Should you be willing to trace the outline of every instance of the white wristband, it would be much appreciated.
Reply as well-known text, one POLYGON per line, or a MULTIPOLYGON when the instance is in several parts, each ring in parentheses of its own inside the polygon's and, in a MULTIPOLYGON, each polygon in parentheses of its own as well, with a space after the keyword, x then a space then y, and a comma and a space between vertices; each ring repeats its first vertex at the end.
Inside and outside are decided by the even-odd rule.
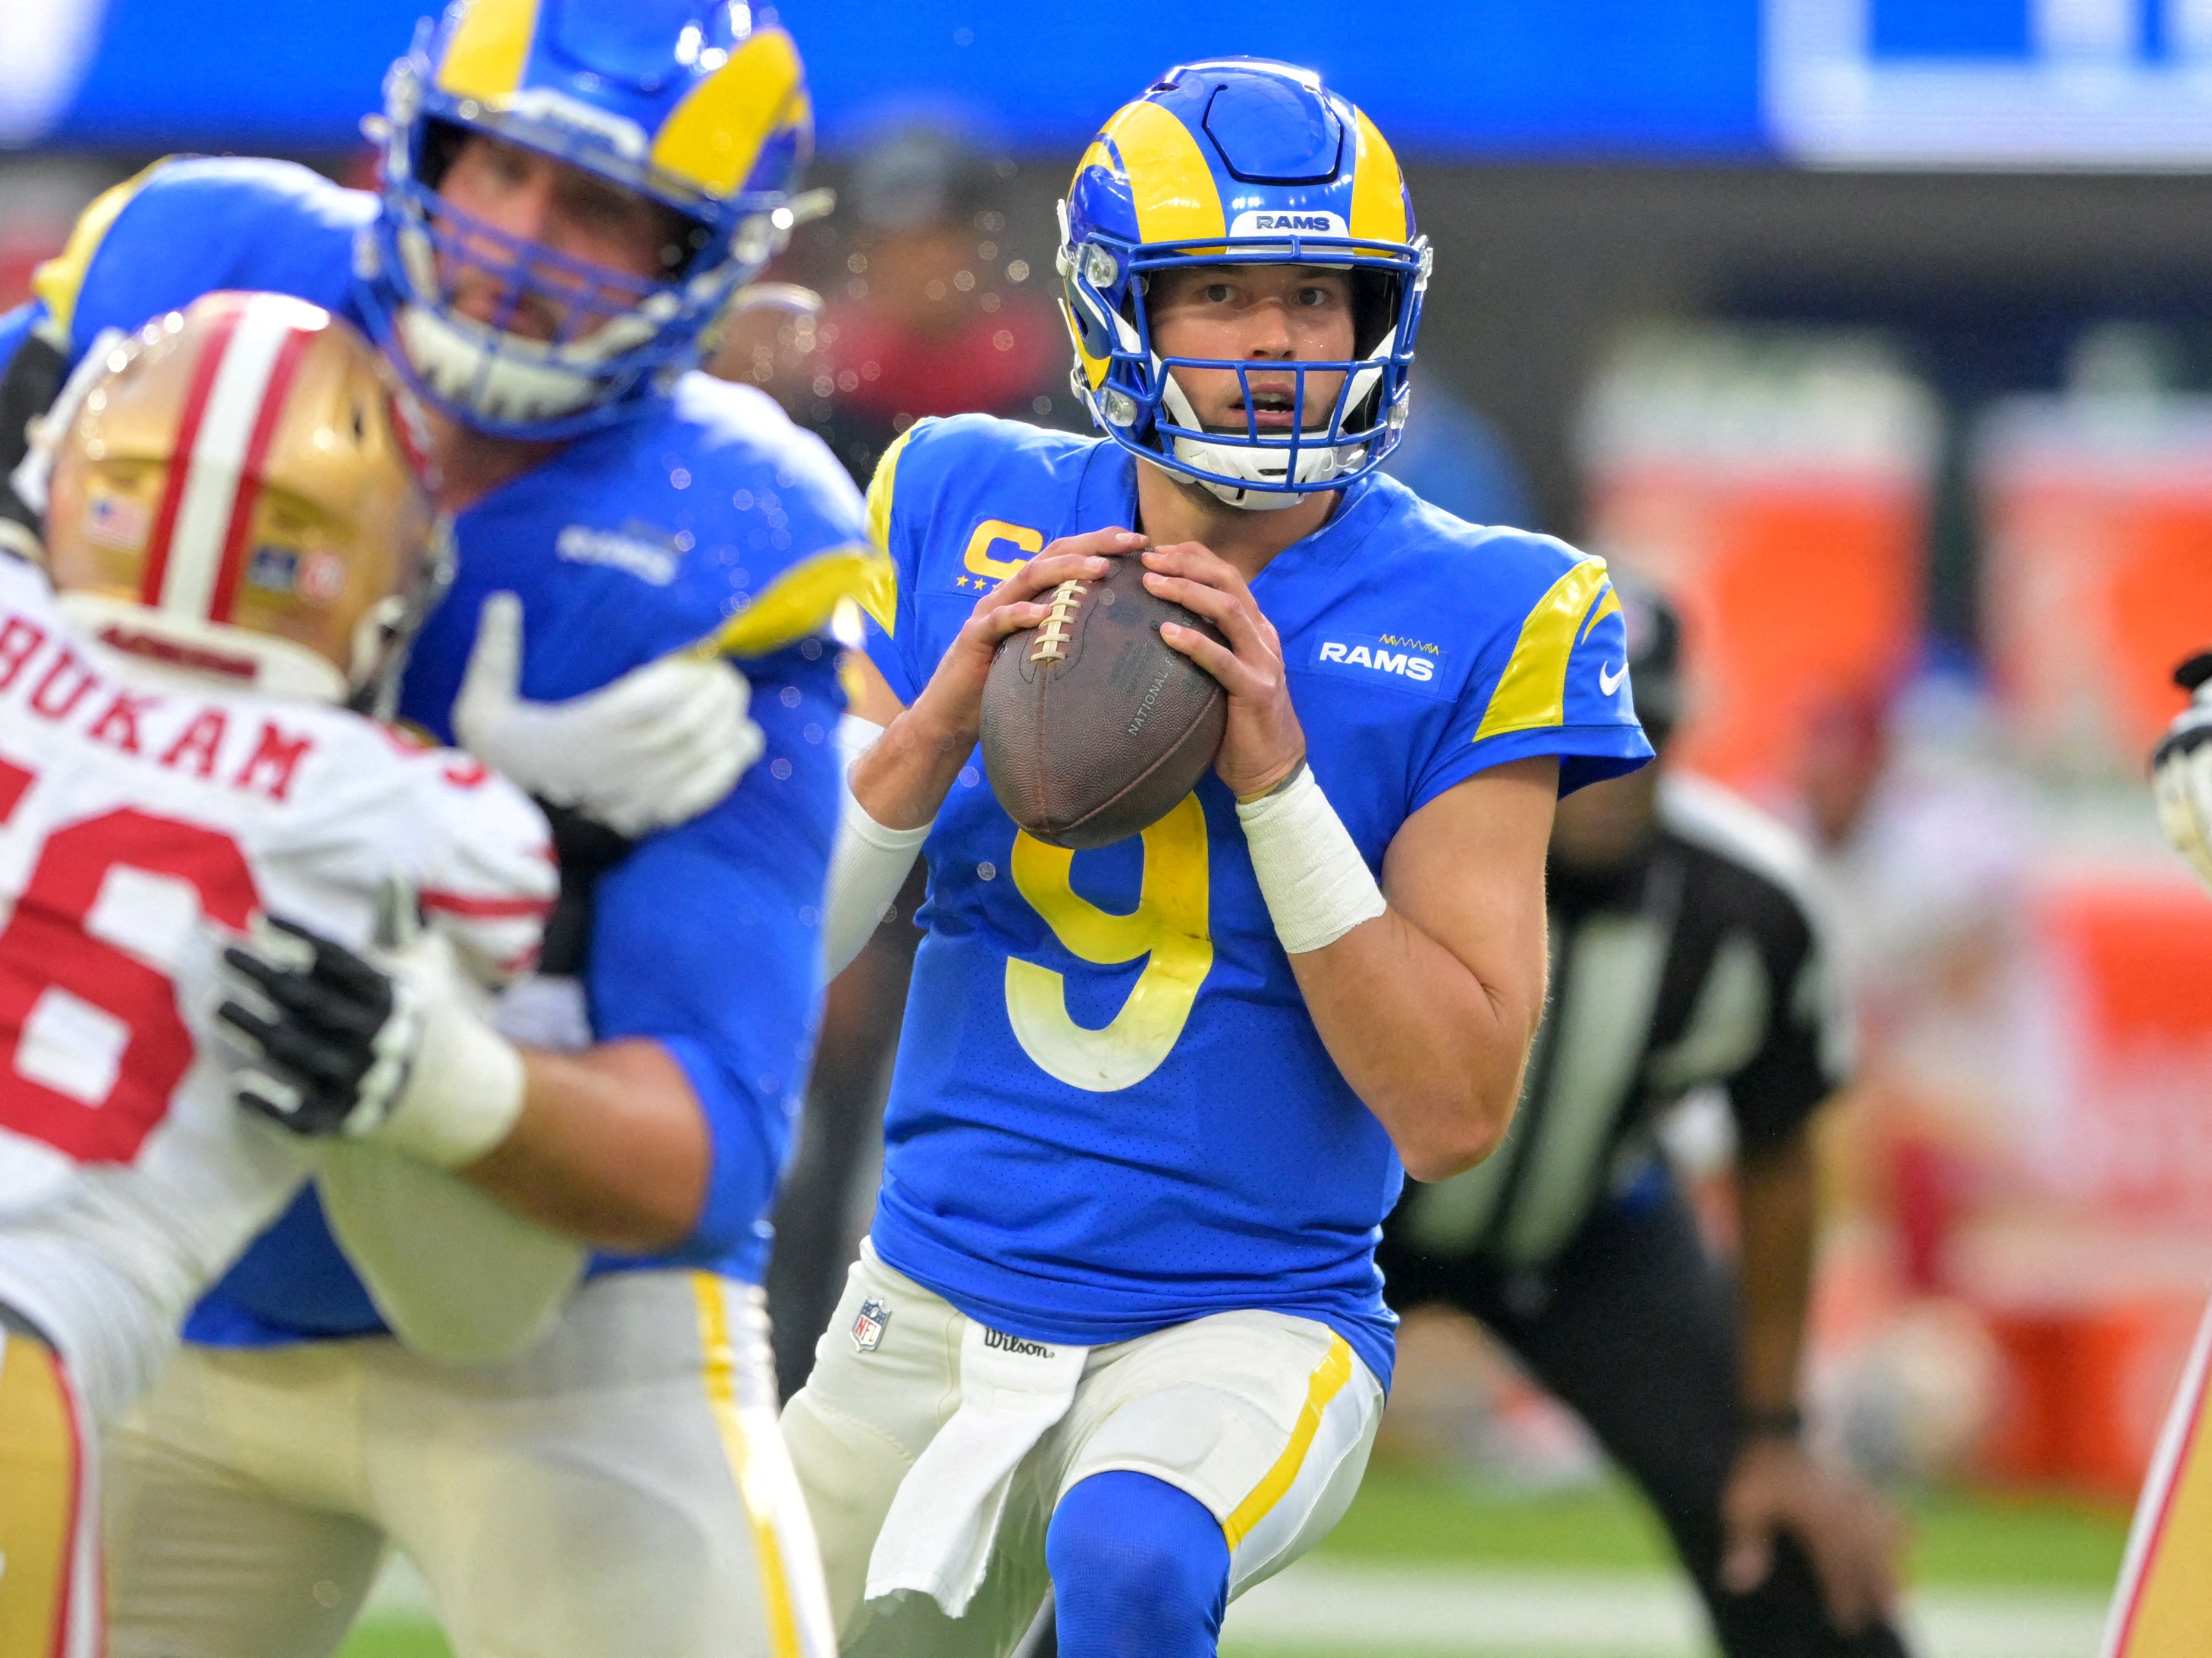
POLYGON ((860 952, 896 897, 933 823, 899 830, 878 823, 850 793, 850 762, 883 732, 881 728, 848 714, 842 724, 839 737, 843 768, 840 816, 825 889, 823 939, 827 976, 835 977, 860 952))
POLYGON ((1361 924, 1383 914, 1388 906, 1372 873, 1310 768, 1303 763, 1291 780, 1274 792, 1237 806, 1256 878, 1285 950, 1294 956, 1324 948, 1361 924))
POLYGON ((526 1084, 525 1066, 520 1051, 471 1009, 447 1000, 425 1008, 424 1029, 407 1083, 386 1121, 374 1133, 376 1141, 412 1157, 447 1169, 458 1169, 474 1162, 507 1139, 522 1112, 526 1084))

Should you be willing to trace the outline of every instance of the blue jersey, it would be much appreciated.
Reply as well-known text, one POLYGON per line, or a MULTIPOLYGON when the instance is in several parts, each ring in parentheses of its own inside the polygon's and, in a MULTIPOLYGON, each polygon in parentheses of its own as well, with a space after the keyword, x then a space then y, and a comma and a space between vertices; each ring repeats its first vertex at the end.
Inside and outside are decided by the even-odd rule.
MULTIPOLYGON (((1231 796, 1213 776, 1140 838, 1072 855, 1018 833, 981 775, 980 757, 960 774, 927 843, 930 896, 887 1116, 885 1175, 872 1236, 883 1258, 982 1321, 1036 1340, 1101 1345, 1226 1309, 1271 1309, 1328 1322, 1387 1384, 1394 1343, 1372 1251, 1404 1176, 1389 1136, 1336 1070, 1308 1013, 1258 888, 1231 796)), ((1250 587, 1279 634, 1313 772, 1372 869, 1413 811, 1486 768, 1531 756, 1559 755, 1564 790, 1634 768, 1650 755, 1629 703, 1622 618, 1602 564, 1547 537, 1468 526, 1378 474, 1350 485, 1328 524, 1271 561, 1250 587)), ((897 575, 894 627, 871 653, 902 701, 918 695, 981 592, 1056 537, 1137 522, 1134 459, 1112 444, 964 416, 918 425, 882 461, 868 502, 897 575)))
MULTIPOLYGON (((696 1233, 671 1255, 603 1259, 599 1269, 684 1262, 757 1281, 768 1251, 764 1212, 786 1157, 813 1038, 820 986, 818 914, 836 805, 834 726, 842 705, 825 623, 838 601, 878 591, 883 561, 867 544, 860 495, 825 449, 758 393, 695 374, 491 493, 456 519, 456 583, 413 646, 400 710, 443 740, 486 594, 515 591, 525 609, 522 695, 555 700, 592 690, 657 656, 713 635, 744 663, 767 751, 726 799, 692 822, 648 837, 600 878, 594 896, 576 1039, 652 1038, 680 1063, 702 1106, 714 1144, 709 1190, 696 1233)), ((36 307, 0 326, 0 349, 40 324, 64 331, 76 356, 110 328, 131 330, 212 289, 286 291, 360 323, 352 270, 355 235, 375 214, 375 200, 287 163, 228 160, 164 162, 93 204, 64 254, 39 272, 36 307)), ((249 1344, 378 1330, 381 1321, 327 1232, 311 1189, 209 1295, 186 1327, 195 1339, 249 1344)))

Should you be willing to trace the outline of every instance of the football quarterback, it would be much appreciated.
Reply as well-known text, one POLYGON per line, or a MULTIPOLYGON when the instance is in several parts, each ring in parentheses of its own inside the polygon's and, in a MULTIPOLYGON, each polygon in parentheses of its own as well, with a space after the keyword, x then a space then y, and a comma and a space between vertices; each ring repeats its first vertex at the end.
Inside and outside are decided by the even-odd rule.
MULTIPOLYGON (((219 1041, 222 950, 255 932, 284 949, 276 915, 365 944, 387 881, 432 908, 437 930, 410 958, 409 1005, 449 1044, 480 1044, 463 986, 503 984, 533 962, 555 887, 546 821, 515 789, 465 756, 413 743, 337 706, 392 673, 439 579, 431 515, 400 391, 367 340, 320 308, 283 295, 218 294, 158 319, 109 350, 48 432, 46 546, 53 583, 18 559, 0 560, 0 881, 9 907, 0 959, 0 1652, 94 1658, 100 1646, 97 1426, 111 1422, 154 1380, 191 1303, 312 1173, 311 1145, 236 1107, 237 1066, 219 1041)), ((447 1164, 480 1157, 512 1127, 492 1095, 425 1077, 342 1126, 350 1142, 447 1164)))
MULTIPOLYGON (((1065 1653, 1211 1654, 1227 1600, 1295 1558, 1334 1526, 1360 1479, 1391 1369, 1394 1327, 1373 1260, 1377 1230, 1407 1171, 1434 1180, 1480 1160, 1504 1132, 1545 990, 1543 857, 1556 797, 1649 757, 1628 697, 1620 613, 1601 562, 1540 537, 1462 524, 1376 471, 1400 434, 1430 261, 1395 158, 1371 121, 1308 70, 1231 58, 1179 67, 1105 123, 1073 177, 1059 259, 1079 394, 1105 435, 1086 440, 975 416, 918 422, 879 464, 868 509, 896 573, 894 616, 872 640, 868 712, 887 728, 851 765, 848 829, 831 880, 832 958, 862 935, 923 847, 931 893, 887 1114, 885 1175, 871 1237, 784 1427, 815 1521, 845 1652, 1004 1653, 1053 1589, 1065 1653), (1073 853, 1016 830, 975 756, 984 682, 1000 640, 1046 624, 1120 559, 1141 560, 1146 589, 1211 623, 1161 630, 1226 690, 1226 727, 1212 774, 1139 836, 1073 853)), ((1094 695, 1146 694, 1118 659, 1092 665, 1094 695)))
MULTIPOLYGON (((759 394, 692 371, 718 324, 799 217, 811 111, 794 43, 763 14, 707 0, 456 0, 386 77, 378 191, 346 191, 295 166, 242 158, 166 161, 99 200, 35 283, 38 302, 0 325, 9 378, 65 375, 104 339, 213 288, 243 285, 293 294, 362 324, 426 402, 457 554, 453 586, 415 641, 397 711, 443 741, 455 738, 552 806, 564 882, 540 974, 501 1005, 520 1101, 518 1131, 466 1171, 472 1187, 600 1253, 544 1339, 455 1370, 391 1339, 399 1260, 363 1284, 312 1190, 283 1215, 191 1315, 185 1348, 111 1444, 112 1641, 122 1654, 322 1654, 337 1643, 392 1541, 422 1566, 461 1651, 567 1655, 826 1650, 811 1542, 774 1426, 757 1289, 769 1241, 762 1217, 785 1157, 819 1004, 822 889, 836 817, 835 609, 881 585, 858 493, 827 452, 759 394)), ((301 1092, 331 1036, 307 1010, 354 989, 374 1002, 389 963, 320 952, 308 967, 269 957, 271 1082, 301 1092)), ((411 1262, 465 1296, 480 1264, 465 1248, 411 1262)))

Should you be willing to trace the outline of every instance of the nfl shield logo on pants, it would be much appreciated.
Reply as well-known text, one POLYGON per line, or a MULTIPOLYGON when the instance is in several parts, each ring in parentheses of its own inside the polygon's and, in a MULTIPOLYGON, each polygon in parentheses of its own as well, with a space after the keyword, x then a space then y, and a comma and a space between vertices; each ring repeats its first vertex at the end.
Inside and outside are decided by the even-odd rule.
POLYGON ((879 1298, 871 1297, 863 1302, 850 1331, 851 1337, 857 1351, 865 1353, 875 1351, 879 1345, 891 1315, 890 1309, 879 1298))

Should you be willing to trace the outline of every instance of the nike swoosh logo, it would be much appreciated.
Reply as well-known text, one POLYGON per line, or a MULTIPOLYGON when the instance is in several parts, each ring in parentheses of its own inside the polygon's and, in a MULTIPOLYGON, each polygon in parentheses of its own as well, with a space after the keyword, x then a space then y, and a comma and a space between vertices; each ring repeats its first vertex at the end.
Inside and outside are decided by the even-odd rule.
POLYGON ((1602 695, 1610 697, 1616 692, 1626 676, 1627 669, 1625 661, 1618 671, 1610 672, 1601 665, 1599 673, 1599 680, 1602 695))

